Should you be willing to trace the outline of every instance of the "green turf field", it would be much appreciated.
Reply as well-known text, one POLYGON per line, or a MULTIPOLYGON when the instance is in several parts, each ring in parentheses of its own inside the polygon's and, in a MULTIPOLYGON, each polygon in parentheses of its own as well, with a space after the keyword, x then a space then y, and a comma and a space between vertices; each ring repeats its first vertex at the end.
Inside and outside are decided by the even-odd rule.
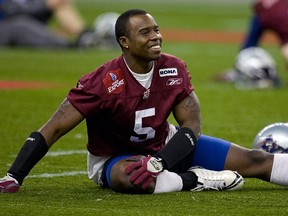
MULTIPOLYGON (((255 179, 246 179, 244 190, 235 192, 182 192, 154 195, 127 195, 101 189, 89 180, 85 174, 86 164, 85 142, 86 138, 84 122, 56 143, 45 158, 37 164, 32 171, 18 194, 0 194, 0 215, 109 215, 255 215, 287 215, 287 189, 255 179)), ((164 37, 163 51, 176 55, 186 61, 192 76, 192 80, 201 103, 202 111, 203 133, 227 139, 250 148, 254 138, 260 129, 273 122, 288 122, 287 109, 288 100, 287 93, 288 74, 277 45, 263 45, 273 56, 277 62, 283 86, 278 89, 261 91, 257 90, 245 91, 236 89, 233 85, 213 82, 212 77, 220 71, 232 66, 239 44, 229 43, 204 43, 166 42, 164 37)), ((30 131, 36 130, 47 120, 82 74, 87 73, 106 61, 119 55, 120 51, 77 50, 73 51, 39 51, 28 49, 0 49, 0 81, 7 80, 46 82, 54 84, 49 88, 41 89, 0 90, 0 177, 4 176, 30 131)), ((117 13, 130 8, 142 8, 151 12, 162 29, 168 28, 198 30, 211 30, 237 32, 244 32, 247 26, 247 21, 250 14, 249 1, 233 2, 223 0, 219 1, 167 0, 148 0, 143 3, 137 0, 99 0, 94 2, 90 0, 78 0, 77 2, 88 23, 93 23, 94 18, 101 13, 111 11, 111 6, 117 4, 117 13)))

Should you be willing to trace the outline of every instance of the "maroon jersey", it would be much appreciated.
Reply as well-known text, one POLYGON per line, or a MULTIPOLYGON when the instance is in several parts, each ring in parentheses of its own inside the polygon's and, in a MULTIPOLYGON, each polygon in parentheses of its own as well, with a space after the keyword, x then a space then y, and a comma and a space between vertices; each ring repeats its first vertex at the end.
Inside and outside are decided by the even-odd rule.
POLYGON ((168 132, 168 124, 167 119, 175 105, 188 96, 193 90, 190 80, 189 72, 184 62, 173 56, 166 54, 162 54, 159 60, 155 61, 152 82, 149 89, 144 88, 134 77, 130 72, 127 67, 122 56, 111 61, 101 66, 96 70, 82 77, 75 88, 71 89, 68 95, 68 100, 85 116, 86 120, 88 136, 88 141, 87 148, 91 154, 99 156, 113 156, 124 153, 148 154, 152 154, 156 152, 164 145, 168 132))
POLYGON ((282 44, 288 43, 288 0, 258 0, 254 6, 255 12, 259 18, 263 27, 263 28, 272 30, 273 31, 277 34, 280 39, 282 44))

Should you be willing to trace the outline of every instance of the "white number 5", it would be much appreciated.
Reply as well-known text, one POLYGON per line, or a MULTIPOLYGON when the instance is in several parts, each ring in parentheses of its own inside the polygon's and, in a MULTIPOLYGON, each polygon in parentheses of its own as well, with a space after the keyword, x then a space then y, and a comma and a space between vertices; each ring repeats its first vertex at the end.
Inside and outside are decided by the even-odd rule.
POLYGON ((134 130, 138 136, 131 136, 130 140, 133 142, 140 142, 144 141, 148 139, 151 139, 155 137, 155 131, 153 128, 149 127, 143 127, 142 123, 142 119, 146 117, 154 116, 155 114, 155 108, 148 108, 150 109, 140 110, 135 112, 135 121, 134 130))

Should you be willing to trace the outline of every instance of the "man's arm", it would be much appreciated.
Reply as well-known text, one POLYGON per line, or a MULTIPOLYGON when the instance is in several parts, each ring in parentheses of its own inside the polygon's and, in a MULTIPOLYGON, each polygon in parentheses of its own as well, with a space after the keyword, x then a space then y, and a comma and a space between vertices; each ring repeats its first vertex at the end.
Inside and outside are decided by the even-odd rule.
POLYGON ((192 93, 181 102, 177 105, 173 111, 174 118, 175 118, 180 127, 185 127, 189 128, 193 131, 195 135, 197 140, 198 140, 201 133, 201 118, 200 103, 198 98, 195 92, 193 91, 192 93))
POLYGON ((200 104, 197 96, 194 91, 190 95, 183 100, 175 107, 173 111, 173 115, 180 127, 178 131, 161 150, 155 154, 163 160, 164 168, 169 169, 174 166, 187 155, 193 151, 201 133, 201 123, 200 104), (175 157, 176 154, 179 157, 175 157))
POLYGON ((38 130, 43 136, 44 137, 49 148, 62 136, 68 132, 80 123, 84 118, 82 114, 69 102, 67 98, 61 103, 61 104, 57 110, 45 124, 38 130))
POLYGON ((51 117, 39 130, 32 133, 26 140, 23 146, 9 170, 6 178, 0 180, 0 192, 17 192, 24 179, 29 173, 34 166, 43 158, 51 146, 62 136, 72 129, 81 122, 84 118, 80 112, 66 99, 65 99, 54 114, 51 117), (14 185, 13 190, 10 190, 11 184, 14 185))

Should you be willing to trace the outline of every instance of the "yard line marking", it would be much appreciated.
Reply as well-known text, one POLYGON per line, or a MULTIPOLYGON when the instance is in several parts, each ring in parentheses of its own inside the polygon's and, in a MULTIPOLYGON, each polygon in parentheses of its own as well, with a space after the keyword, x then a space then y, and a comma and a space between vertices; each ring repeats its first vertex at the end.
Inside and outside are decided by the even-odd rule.
POLYGON ((56 157, 59 156, 67 155, 80 154, 87 154, 87 150, 70 150, 66 151, 52 151, 47 153, 46 156, 56 157))
POLYGON ((32 175, 25 177, 28 178, 48 178, 68 176, 82 175, 87 174, 87 171, 71 171, 71 172, 55 173, 47 173, 32 175))
MULTIPOLYGON (((54 157, 69 155, 77 154, 81 155, 81 154, 85 155, 83 154, 87 154, 87 150, 70 150, 66 151, 51 151, 47 153, 45 157, 47 156, 54 157)), ((18 155, 11 155, 11 157, 15 157, 18 155)))

